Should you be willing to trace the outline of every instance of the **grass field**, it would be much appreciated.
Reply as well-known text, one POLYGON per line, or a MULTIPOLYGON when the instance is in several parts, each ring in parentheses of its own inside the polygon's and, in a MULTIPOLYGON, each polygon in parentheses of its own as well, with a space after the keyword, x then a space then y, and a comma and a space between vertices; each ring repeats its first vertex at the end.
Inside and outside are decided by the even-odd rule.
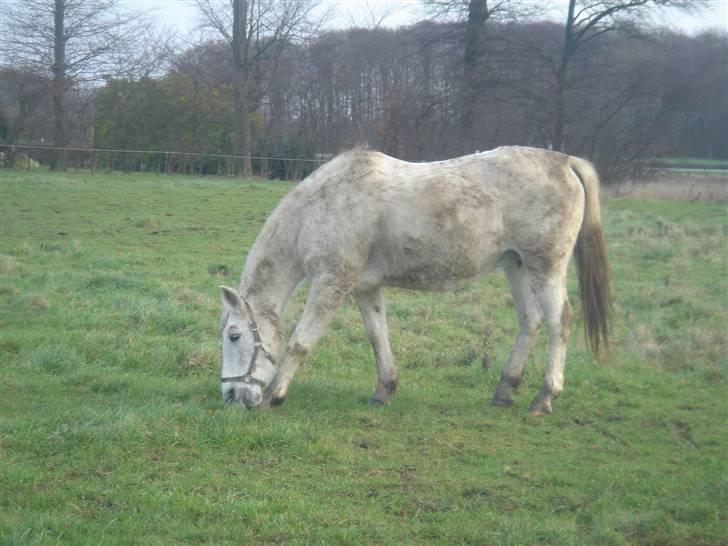
MULTIPOLYGON (((586 353, 578 322, 572 329, 565 390, 549 418, 531 418, 525 412, 542 379, 545 339, 535 348, 515 405, 505 410, 488 404, 518 326, 504 279, 499 273, 453 293, 387 292, 392 346, 400 368, 400 389, 390 406, 375 409, 365 404, 375 385, 373 357, 354 304, 348 303, 293 382, 285 406, 267 413, 222 407, 219 391, 218 283, 236 285, 244 256, 269 212, 291 185, 218 179, 2 171, 0 175, 1 236, 0 259, 0 544, 236 544, 688 544, 728 544, 727 400, 728 220, 724 204, 609 199, 604 212, 615 296, 615 353, 599 364, 586 353), (480 364, 484 351, 494 366, 485 372, 480 364)), ((291 325, 301 308, 304 290, 291 306, 291 325)), ((578 301, 572 270, 569 287, 575 309, 578 301)))

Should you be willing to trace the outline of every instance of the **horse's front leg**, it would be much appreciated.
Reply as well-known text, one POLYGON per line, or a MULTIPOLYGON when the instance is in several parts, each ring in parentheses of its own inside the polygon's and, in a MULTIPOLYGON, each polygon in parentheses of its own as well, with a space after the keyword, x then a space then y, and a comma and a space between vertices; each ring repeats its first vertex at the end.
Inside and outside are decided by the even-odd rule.
POLYGON ((356 292, 355 297, 360 310, 366 331, 373 348, 377 365, 378 375, 378 382, 377 387, 370 401, 371 405, 381 405, 386 403, 395 392, 398 384, 398 375, 389 343, 384 301, 380 287, 368 291, 356 292))
POLYGON ((286 352, 275 378, 264 394, 263 400, 257 408, 264 409, 282 404, 285 400, 290 382, 299 366, 314 347, 318 340, 330 323, 336 311, 340 306, 348 293, 337 280, 325 279, 317 279, 312 282, 302 316, 288 342, 286 352))

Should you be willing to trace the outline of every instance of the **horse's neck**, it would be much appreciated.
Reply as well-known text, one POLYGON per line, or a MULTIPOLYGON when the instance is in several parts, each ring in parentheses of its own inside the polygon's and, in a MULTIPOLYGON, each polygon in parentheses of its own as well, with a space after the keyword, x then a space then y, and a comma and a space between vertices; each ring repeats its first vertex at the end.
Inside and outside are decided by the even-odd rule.
POLYGON ((259 324, 262 335, 272 351, 279 354, 283 344, 283 323, 282 319, 287 305, 295 289, 304 277, 297 267, 293 256, 288 256, 279 249, 271 249, 266 245, 255 244, 248 257, 242 276, 239 290, 252 307, 256 320, 259 324))

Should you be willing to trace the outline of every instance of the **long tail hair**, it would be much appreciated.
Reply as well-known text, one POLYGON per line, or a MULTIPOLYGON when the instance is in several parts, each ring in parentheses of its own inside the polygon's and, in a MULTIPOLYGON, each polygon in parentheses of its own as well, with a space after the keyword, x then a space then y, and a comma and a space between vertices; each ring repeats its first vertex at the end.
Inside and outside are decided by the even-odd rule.
POLYGON ((593 166, 587 161, 570 156, 570 166, 580 180, 585 190, 585 210, 583 220, 574 251, 579 282, 586 343, 597 359, 610 351, 611 312, 611 297, 609 271, 603 232, 599 195, 599 177, 593 166))

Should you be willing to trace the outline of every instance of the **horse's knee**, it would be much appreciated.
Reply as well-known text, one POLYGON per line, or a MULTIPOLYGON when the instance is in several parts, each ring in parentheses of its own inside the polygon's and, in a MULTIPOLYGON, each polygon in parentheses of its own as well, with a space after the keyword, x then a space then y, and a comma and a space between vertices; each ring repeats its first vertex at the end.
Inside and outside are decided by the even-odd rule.
POLYGON ((537 335, 543 322, 543 318, 540 312, 531 312, 527 313, 522 313, 519 318, 520 328, 522 333, 530 337, 537 335))
POLYGON ((306 342, 302 340, 295 340, 289 345, 288 350, 288 357, 296 359, 299 361, 302 360, 309 354, 313 347, 313 344, 306 342))
POLYGON ((543 320, 539 317, 533 317, 535 318, 530 318, 526 321, 525 326, 525 331, 527 335, 532 336, 537 335, 541 327, 543 320))

